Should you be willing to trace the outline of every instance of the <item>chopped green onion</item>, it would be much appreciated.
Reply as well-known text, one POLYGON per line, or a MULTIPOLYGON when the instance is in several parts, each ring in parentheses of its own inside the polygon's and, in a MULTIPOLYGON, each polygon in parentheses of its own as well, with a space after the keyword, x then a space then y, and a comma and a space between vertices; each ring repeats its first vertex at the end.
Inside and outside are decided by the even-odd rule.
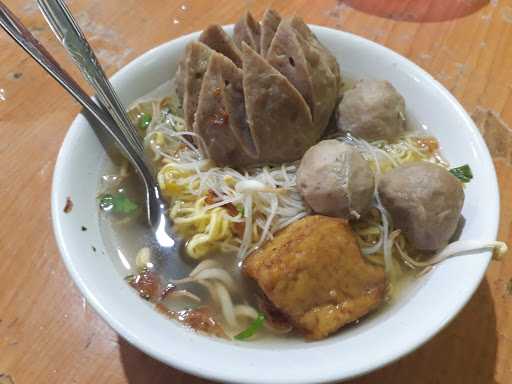
POLYGON ((250 325, 243 331, 235 336, 233 337, 237 340, 245 340, 249 338, 255 334, 257 330, 259 330, 263 325, 265 318, 263 314, 259 313, 256 319, 252 321, 250 325))
POLYGON ((141 112, 138 117, 138 128, 142 130, 146 130, 150 124, 152 120, 152 116, 149 114, 142 112, 141 112))
POLYGON ((99 205, 102 210, 115 213, 128 215, 134 213, 138 209, 138 205, 124 194, 119 192, 120 193, 111 194, 107 193, 100 196, 100 200, 99 205))
POLYGON ((464 183, 468 183, 473 177, 473 175, 471 169, 468 164, 465 164, 465 165, 458 167, 450 169, 450 172, 464 183))

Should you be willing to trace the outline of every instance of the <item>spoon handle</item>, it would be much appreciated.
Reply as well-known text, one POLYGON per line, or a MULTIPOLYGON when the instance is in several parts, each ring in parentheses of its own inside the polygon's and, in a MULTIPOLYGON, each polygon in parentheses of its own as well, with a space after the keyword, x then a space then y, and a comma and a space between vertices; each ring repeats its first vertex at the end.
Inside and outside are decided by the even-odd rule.
POLYGON ((0 1, 0 25, 10 36, 17 43, 41 66, 82 105, 103 127, 112 137, 119 146, 126 152, 128 152, 125 147, 129 145, 118 128, 115 123, 105 110, 96 104, 89 96, 75 81, 58 63, 53 57, 40 43, 9 9, 0 1))
POLYGON ((8 34, 15 41, 44 69, 85 108, 99 125, 103 129, 114 139, 143 180, 146 188, 146 198, 148 221, 153 228, 160 222, 162 206, 160 195, 160 191, 152 172, 148 167, 138 151, 134 149, 110 115, 101 107, 92 100, 88 95, 58 63, 53 57, 5 5, 0 1, 0 25, 8 34))
POLYGON ((124 108, 89 44, 73 16, 67 7, 63 0, 38 0, 38 5, 46 20, 55 34, 67 51, 85 78, 97 93, 97 97, 101 104, 105 107, 132 145, 139 153, 143 158, 144 154, 143 144, 136 129, 129 118, 124 108))

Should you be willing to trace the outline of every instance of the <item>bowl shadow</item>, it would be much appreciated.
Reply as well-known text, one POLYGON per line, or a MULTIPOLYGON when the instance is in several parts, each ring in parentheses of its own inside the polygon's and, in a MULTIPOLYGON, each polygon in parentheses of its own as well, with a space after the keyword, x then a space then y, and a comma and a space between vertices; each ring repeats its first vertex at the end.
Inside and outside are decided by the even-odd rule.
POLYGON ((379 17, 386 18, 398 21, 417 22, 440 22, 464 17, 476 12, 489 3, 489 0, 453 1, 439 0, 432 0, 428 1, 422 0, 411 0, 407 1, 399 0, 389 0, 385 1, 379 0, 337 0, 339 4, 343 4, 362 12, 379 17))
MULTIPOLYGON (((418 350, 390 365, 362 377, 349 381, 350 384, 365 384, 404 383, 427 384, 442 383, 459 384, 495 384, 494 375, 497 351, 496 320, 494 306, 488 281, 485 279, 469 302, 455 319, 439 334, 418 350)), ((126 340, 119 337, 120 356, 127 384, 157 384, 172 383, 203 384, 212 382, 185 373, 168 366, 150 357, 129 344, 126 340)))
POLYGON ((415 351, 392 364, 357 379, 349 381, 350 384, 396 383, 431 384, 437 383, 464 384, 496 384, 494 377, 496 363, 497 349, 497 337, 495 309, 488 280, 484 279, 471 299, 459 314, 450 324, 431 340, 415 351))
POLYGON ((127 384, 201 384, 213 383, 210 381, 201 379, 178 370, 166 365, 147 355, 127 342, 127 341, 118 335, 118 343, 120 351, 120 356, 125 378, 127 384))

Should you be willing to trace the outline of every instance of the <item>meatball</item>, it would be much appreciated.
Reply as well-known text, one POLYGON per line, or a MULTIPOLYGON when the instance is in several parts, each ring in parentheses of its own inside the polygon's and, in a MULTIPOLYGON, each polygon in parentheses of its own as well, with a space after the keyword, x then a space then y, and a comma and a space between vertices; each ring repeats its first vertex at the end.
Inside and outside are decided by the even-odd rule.
POLYGON ((291 321, 294 326, 303 332, 308 339, 321 339, 336 331, 343 326, 358 319, 378 307, 386 298, 387 282, 384 269, 367 261, 361 254, 357 241, 348 223, 343 219, 320 216, 309 216, 289 225, 261 248, 247 257, 243 266, 245 274, 254 279, 272 304, 291 321))
POLYGON ((382 139, 391 140, 402 134, 405 130, 405 100, 388 81, 372 80, 362 80, 356 84, 354 88, 346 91, 337 109, 336 125, 338 129, 344 132, 366 140, 375 140, 382 139))
POLYGON ((370 207, 374 191, 374 175, 367 162, 353 146, 334 140, 324 140, 309 149, 302 158, 297 175, 297 184, 299 192, 310 207, 317 213, 325 215, 345 218, 356 217, 363 213, 370 207))
POLYGON ((433 251, 445 246, 456 231, 464 201, 464 193, 462 185, 459 180, 448 171, 440 166, 430 163, 422 161, 400 166, 383 175, 379 183, 378 190, 383 205, 391 215, 395 227, 401 230, 410 244, 420 250, 433 251))

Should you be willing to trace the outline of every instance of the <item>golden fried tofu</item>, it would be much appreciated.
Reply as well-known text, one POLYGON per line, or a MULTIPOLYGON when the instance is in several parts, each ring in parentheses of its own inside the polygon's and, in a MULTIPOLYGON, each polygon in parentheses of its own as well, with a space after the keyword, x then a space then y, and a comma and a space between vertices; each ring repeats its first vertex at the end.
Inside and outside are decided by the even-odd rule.
POLYGON ((278 309, 288 316, 293 325, 303 331, 307 339, 321 339, 336 331, 343 326, 358 319, 379 306, 385 298, 387 283, 384 269, 365 260, 361 253, 355 237, 348 223, 342 219, 323 216, 309 216, 290 225, 279 233, 259 250, 248 256, 244 263, 244 270, 247 275, 255 280, 268 298, 278 309))

